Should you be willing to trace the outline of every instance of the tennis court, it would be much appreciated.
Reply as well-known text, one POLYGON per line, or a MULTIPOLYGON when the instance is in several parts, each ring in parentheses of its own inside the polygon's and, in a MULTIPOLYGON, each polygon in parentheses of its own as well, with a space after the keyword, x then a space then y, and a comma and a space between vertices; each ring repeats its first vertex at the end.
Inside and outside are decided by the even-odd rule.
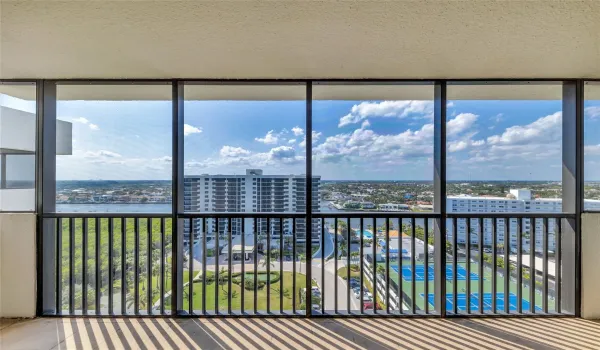
MULTIPOLYGON (((415 265, 415 281, 419 282, 425 280, 425 265, 415 265)), ((402 266, 402 277, 404 281, 411 282, 412 280, 412 271, 411 266, 402 266)), ((457 268, 457 281, 463 281, 467 280, 467 272, 465 268, 459 265, 457 268)), ((446 280, 454 280, 453 266, 446 265, 446 280)), ((434 266, 430 264, 428 272, 428 280, 434 280, 434 266)), ((475 273, 470 272, 471 281, 479 281, 479 276, 475 273)), ((390 267, 397 273, 399 272, 398 265, 394 265, 390 267)))
MULTIPOLYGON (((460 311, 467 311, 467 295, 464 293, 458 293, 456 299, 457 309, 460 311)), ((483 293, 483 307, 484 311, 492 311, 492 302, 493 300, 492 293, 483 293)), ((496 293, 496 311, 503 311, 505 306, 505 294, 500 292, 501 293, 496 293)), ((479 312, 479 297, 478 293, 471 293, 471 312, 479 312)), ((518 300, 516 295, 510 292, 509 297, 509 311, 517 311, 518 300)), ((450 293, 446 294, 447 310, 453 310, 453 294, 450 293)), ((522 299, 522 309, 524 312, 529 311, 530 305, 529 301, 522 299)), ((434 306, 434 294, 430 293, 428 296, 428 301, 430 305, 434 306)), ((536 310, 540 310, 542 309, 536 305, 536 310)), ((424 297, 424 294, 419 294, 423 297, 424 297)))

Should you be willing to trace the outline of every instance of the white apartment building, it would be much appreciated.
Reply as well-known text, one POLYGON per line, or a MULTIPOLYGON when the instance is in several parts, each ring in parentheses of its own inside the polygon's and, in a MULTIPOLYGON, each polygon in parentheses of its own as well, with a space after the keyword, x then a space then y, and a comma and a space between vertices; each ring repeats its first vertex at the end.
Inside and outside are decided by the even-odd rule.
MULTIPOLYGON (((189 212, 229 212, 233 213, 272 212, 306 212, 306 177, 302 175, 264 175, 261 169, 247 169, 245 175, 200 175, 184 176, 184 211, 189 212)), ((231 219, 231 227, 232 235, 237 236, 243 233, 253 233, 253 218, 245 219, 231 219)), ((313 197, 312 208, 313 212, 319 211, 320 205, 320 176, 314 176, 312 184, 313 197)), ((296 219, 296 232, 299 243, 304 241, 306 236, 306 224, 304 219, 296 219)), ((278 237, 280 233, 279 220, 271 218, 270 231, 273 236, 278 237)), ((219 233, 223 234, 229 232, 228 219, 219 219, 218 226, 219 233)), ((293 219, 285 219, 282 224, 284 235, 292 233, 293 219)), ((257 219, 257 233, 267 233, 267 219, 257 219)), ((210 235, 216 231, 217 220, 207 220, 206 230, 210 235)), ((194 225, 195 238, 199 238, 202 231, 201 219, 196 219, 194 225)), ((318 240, 316 234, 320 233, 320 220, 313 220, 313 239, 318 240)), ((184 230, 184 245, 189 242, 190 225, 187 221, 184 230)))
POLYGON ((385 204, 380 204, 378 209, 381 211, 385 211, 402 212, 410 211, 410 209, 409 205, 405 204, 393 203, 387 203, 385 204))
MULTIPOLYGON (((447 197, 447 212, 454 213, 560 213, 562 209, 562 199, 552 198, 532 198, 530 189, 510 189, 510 197, 479 197, 463 195, 447 197)), ((483 244, 488 246, 492 244, 493 223, 492 219, 485 219, 483 225, 483 244)), ((465 245, 467 237, 467 219, 457 219, 457 242, 465 245)), ((536 251, 543 250, 542 232, 543 228, 543 219, 537 219, 535 223, 535 243, 536 251)), ((517 248, 517 219, 510 219, 508 229, 511 250, 517 248)), ((532 225, 529 219, 523 219, 523 249, 528 251, 530 242, 529 238, 532 231, 532 225)), ((555 221, 550 219, 548 223, 548 244, 549 250, 555 250, 555 221)), ((505 219, 497 219, 497 244, 505 244, 504 232, 505 228, 505 219)), ((477 219, 471 219, 471 244, 479 244, 478 234, 479 226, 477 219)), ((600 200, 585 200, 584 205, 586 209, 600 209, 600 200)), ((449 218, 447 225, 447 236, 449 240, 453 238, 452 222, 449 218)))

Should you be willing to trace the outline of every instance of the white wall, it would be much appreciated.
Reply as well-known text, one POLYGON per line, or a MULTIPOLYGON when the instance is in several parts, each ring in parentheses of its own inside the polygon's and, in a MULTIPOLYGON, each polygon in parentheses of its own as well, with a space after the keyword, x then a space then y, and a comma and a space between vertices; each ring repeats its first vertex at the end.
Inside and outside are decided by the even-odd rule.
POLYGON ((35 189, 0 189, 0 211, 35 211, 35 189))
POLYGON ((0 214, 0 317, 34 317, 36 302, 36 257, 35 244, 36 218, 35 214, 0 214))
POLYGON ((600 269, 598 268, 600 265, 600 213, 587 213, 582 215, 581 226, 582 224, 582 281, 581 297, 582 299, 582 317, 589 319, 600 319, 600 269))

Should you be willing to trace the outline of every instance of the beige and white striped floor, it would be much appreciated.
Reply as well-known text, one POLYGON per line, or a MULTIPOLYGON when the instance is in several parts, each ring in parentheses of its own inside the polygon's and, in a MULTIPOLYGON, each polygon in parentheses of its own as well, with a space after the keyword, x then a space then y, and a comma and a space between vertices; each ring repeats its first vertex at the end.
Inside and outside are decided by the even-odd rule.
POLYGON ((32 320, 1 320, 0 333, 0 350, 23 349, 237 349, 447 349, 600 349, 600 323, 580 319, 566 318, 535 318, 428 319, 276 319, 272 318, 234 319, 102 318, 41 318, 32 320))

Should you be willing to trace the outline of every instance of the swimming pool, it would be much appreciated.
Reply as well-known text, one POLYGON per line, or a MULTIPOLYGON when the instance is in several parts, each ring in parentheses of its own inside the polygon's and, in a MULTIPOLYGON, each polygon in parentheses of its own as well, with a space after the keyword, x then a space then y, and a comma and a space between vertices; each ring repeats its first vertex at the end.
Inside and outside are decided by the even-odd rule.
POLYGON ((364 230, 363 231, 363 237, 369 239, 371 239, 373 236, 371 232, 364 230))

